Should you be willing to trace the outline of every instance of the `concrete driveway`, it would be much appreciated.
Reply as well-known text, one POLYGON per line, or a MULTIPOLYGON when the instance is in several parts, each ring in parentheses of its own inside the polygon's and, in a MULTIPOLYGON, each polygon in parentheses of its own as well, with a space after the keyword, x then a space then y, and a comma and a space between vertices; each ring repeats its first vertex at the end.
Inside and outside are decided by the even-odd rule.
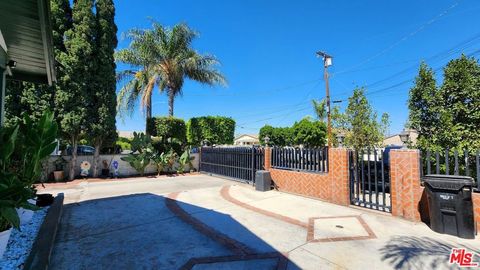
POLYGON ((480 241, 476 240, 466 240, 432 232, 425 224, 409 222, 380 213, 349 207, 343 207, 315 200, 273 191, 263 193, 254 191, 252 187, 232 181, 203 175, 155 178, 141 178, 101 182, 87 182, 47 185, 41 192, 65 192, 66 202, 50 265, 51 269, 378 269, 451 269, 456 267, 449 264, 449 255, 452 247, 462 247, 474 252, 480 253, 480 241))

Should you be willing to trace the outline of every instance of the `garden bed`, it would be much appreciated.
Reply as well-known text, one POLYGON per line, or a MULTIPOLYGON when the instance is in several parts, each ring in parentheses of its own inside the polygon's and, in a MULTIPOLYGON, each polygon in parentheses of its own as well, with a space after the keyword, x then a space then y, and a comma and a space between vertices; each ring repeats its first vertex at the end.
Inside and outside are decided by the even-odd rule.
POLYGON ((22 269, 25 262, 31 250, 40 228, 43 222, 48 211, 49 207, 44 207, 39 210, 34 212, 32 217, 21 224, 20 230, 12 229, 11 233, 6 249, 0 262, 0 269, 22 269))

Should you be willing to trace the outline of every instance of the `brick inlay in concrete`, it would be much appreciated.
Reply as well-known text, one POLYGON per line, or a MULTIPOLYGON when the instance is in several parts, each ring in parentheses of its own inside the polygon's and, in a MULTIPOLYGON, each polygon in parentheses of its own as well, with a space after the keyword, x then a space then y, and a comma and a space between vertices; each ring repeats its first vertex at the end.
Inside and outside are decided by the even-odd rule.
POLYGON ((184 270, 191 269, 197 265, 244 261, 275 259, 277 260, 276 267, 277 270, 286 270, 288 263, 288 254, 278 252, 266 253, 255 253, 252 249, 230 237, 212 228, 189 214, 178 205, 176 199, 180 192, 176 192, 168 195, 165 202, 169 210, 185 222, 191 225, 195 229, 201 233, 214 240, 228 249, 232 251, 235 255, 228 256, 192 258, 184 265, 180 269, 184 270))
POLYGON ((310 217, 307 236, 307 242, 330 242, 341 241, 364 240, 377 238, 376 236, 366 222, 359 216, 354 215, 351 216, 316 217, 312 218, 310 217))

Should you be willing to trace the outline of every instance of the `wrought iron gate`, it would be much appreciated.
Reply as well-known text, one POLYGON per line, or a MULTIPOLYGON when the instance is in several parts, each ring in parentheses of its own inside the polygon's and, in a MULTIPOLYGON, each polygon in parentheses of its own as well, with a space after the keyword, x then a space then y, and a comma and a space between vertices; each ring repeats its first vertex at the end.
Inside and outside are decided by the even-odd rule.
POLYGON ((264 149, 259 147, 202 147, 200 157, 200 171, 203 172, 226 177, 239 181, 251 183, 254 183, 256 171, 264 168, 264 149))
POLYGON ((351 204, 371 209, 383 211, 391 213, 390 176, 389 151, 385 151, 378 149, 365 149, 367 150, 351 151, 349 153, 350 179, 350 198, 351 204))

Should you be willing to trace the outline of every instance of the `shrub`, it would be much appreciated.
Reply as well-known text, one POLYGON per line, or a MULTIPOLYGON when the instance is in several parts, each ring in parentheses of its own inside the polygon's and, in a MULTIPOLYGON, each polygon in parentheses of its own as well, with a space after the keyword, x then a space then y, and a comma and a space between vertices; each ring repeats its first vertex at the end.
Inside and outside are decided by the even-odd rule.
POLYGON ((148 119, 147 124, 147 129, 151 136, 158 137, 165 143, 168 139, 177 139, 182 142, 182 143, 186 141, 186 128, 184 120, 179 118, 171 117, 156 117, 148 119))
POLYGON ((123 150, 131 150, 131 140, 127 138, 121 137, 119 137, 116 142, 116 145, 122 149, 123 150))
POLYGON ((259 139, 261 144, 264 145, 264 139, 267 135, 270 139, 269 145, 282 147, 284 146, 288 146, 293 145, 294 141, 293 140, 293 135, 292 128, 288 127, 274 127, 267 125, 266 125, 260 129, 259 135, 259 139))
POLYGON ((325 146, 326 140, 326 135, 327 129, 325 123, 318 121, 313 120, 307 117, 298 122, 295 122, 292 128, 294 143, 298 145, 302 144, 307 147, 318 147, 325 146))
POLYGON ((20 207, 35 210, 36 206, 28 202, 29 199, 33 199, 37 193, 34 184, 39 180, 42 172, 42 164, 45 160, 53 151, 57 146, 56 140, 58 127, 53 117, 53 113, 45 112, 41 118, 35 123, 25 114, 22 124, 9 128, 0 128, 0 231, 6 230, 11 226, 18 228, 20 221, 16 209, 20 207))
POLYGON ((228 117, 214 116, 205 116, 203 117, 195 117, 190 119, 187 123, 187 139, 189 144, 195 146, 201 145, 203 140, 207 140, 211 144, 233 144, 235 129, 235 122, 232 118, 228 117))

